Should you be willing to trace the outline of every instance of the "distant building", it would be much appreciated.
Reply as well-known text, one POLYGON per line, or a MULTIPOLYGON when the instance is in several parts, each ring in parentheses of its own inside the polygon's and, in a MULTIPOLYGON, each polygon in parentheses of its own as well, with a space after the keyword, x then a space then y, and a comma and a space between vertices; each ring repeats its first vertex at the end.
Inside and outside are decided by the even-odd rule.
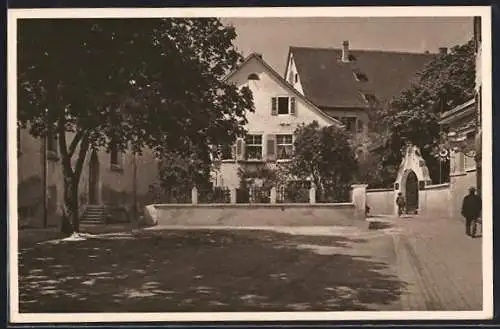
POLYGON ((329 48, 290 47, 284 75, 285 79, 298 91, 325 113, 332 117, 341 121, 357 140, 358 156, 366 154, 370 141, 365 137, 369 131, 370 121, 369 112, 384 105, 410 85, 411 81, 424 66, 434 58, 435 54, 423 53, 408 53, 388 51, 360 50, 350 50, 348 41, 344 41, 340 49, 329 48))
MULTIPOLYGON (((89 151, 85 161, 79 185, 79 198, 81 214, 95 220, 102 220, 104 206, 117 207, 126 212, 129 216, 133 216, 133 206, 135 198, 139 207, 145 203, 148 197, 149 186, 157 180, 157 163, 154 159, 153 155, 146 151, 143 156, 134 157, 130 151, 123 153, 113 149, 109 154, 103 151, 89 151)), ((20 226, 40 227, 44 225, 44 212, 47 212, 47 226, 59 226, 64 202, 64 185, 61 161, 56 138, 49 138, 46 143, 41 139, 32 137, 27 130, 18 129, 17 145, 18 175, 18 216, 20 226), (45 190, 46 192, 47 206, 45 208, 45 190)), ((68 133, 68 141, 73 137, 68 133)))

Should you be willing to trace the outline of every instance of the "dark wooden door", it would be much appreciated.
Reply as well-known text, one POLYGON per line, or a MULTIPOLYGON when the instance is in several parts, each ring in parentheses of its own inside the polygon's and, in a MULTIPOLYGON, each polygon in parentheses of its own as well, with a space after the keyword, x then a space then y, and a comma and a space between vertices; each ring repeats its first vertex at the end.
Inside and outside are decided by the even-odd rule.
POLYGON ((416 175, 412 170, 408 175, 407 177, 406 184, 406 210, 408 214, 416 214, 418 209, 419 198, 418 197, 418 179, 416 175))
POLYGON ((91 157, 89 164, 89 204, 98 204, 98 189, 99 169, 99 164, 98 157, 96 152, 92 152, 91 157))

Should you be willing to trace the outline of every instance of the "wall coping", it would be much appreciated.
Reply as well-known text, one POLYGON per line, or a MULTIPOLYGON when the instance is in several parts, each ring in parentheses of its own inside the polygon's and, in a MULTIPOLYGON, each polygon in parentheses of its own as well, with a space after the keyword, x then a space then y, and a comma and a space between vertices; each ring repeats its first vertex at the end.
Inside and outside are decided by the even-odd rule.
POLYGON ((350 208, 354 207, 354 203, 317 203, 313 204, 307 203, 277 203, 273 204, 267 203, 243 203, 239 204, 221 203, 217 203, 215 204, 155 204, 152 206, 156 209, 186 208, 191 208, 195 209, 202 208, 229 208, 233 209, 250 208, 254 209, 255 208, 350 208))
POLYGON ((392 187, 390 188, 381 188, 367 189, 366 193, 373 192, 392 192, 395 190, 392 187))
POLYGON ((424 190, 431 189, 441 189, 450 187, 450 183, 445 183, 441 184, 429 185, 425 186, 424 190))

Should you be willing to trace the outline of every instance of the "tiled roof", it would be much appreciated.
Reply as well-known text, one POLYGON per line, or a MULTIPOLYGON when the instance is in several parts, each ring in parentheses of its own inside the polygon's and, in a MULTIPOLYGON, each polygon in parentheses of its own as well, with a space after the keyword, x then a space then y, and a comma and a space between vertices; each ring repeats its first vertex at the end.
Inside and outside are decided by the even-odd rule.
POLYGON ((341 61, 342 49, 324 48, 290 47, 290 53, 293 57, 298 71, 305 96, 319 107, 364 107, 368 104, 362 94, 373 95, 380 101, 388 101, 407 87, 418 71, 436 55, 431 54, 407 53, 383 51, 361 50, 349 50, 351 61, 346 63, 341 61))

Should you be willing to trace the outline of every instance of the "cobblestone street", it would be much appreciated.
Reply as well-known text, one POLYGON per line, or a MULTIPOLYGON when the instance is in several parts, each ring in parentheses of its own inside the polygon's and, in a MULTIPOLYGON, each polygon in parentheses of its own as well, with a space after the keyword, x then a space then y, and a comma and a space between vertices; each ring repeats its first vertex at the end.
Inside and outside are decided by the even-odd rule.
POLYGON ((480 310, 482 306, 482 274, 481 237, 473 239, 465 235, 465 230, 463 222, 457 219, 428 218, 416 216, 412 218, 388 219, 394 224, 401 229, 399 234, 394 235, 395 247, 398 256, 397 266, 399 277, 404 281, 410 283, 401 300, 403 310, 480 310))

